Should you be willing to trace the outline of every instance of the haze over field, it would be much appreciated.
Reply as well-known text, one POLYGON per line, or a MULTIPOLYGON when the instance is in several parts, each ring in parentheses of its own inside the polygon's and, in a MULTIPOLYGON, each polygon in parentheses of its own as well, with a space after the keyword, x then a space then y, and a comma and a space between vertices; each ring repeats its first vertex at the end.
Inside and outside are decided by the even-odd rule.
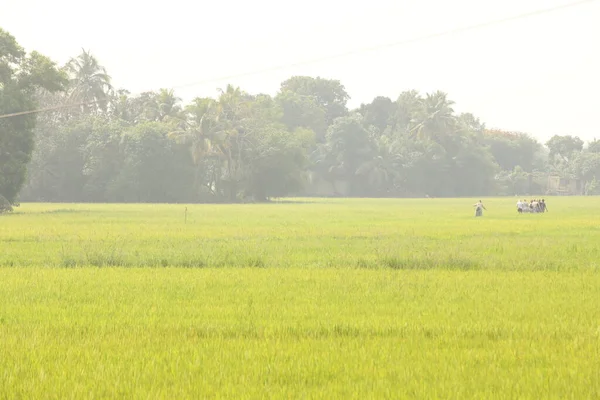
MULTIPOLYGON (((77 0, 3 0, 0 25, 15 36, 28 51, 37 50, 62 64, 83 48, 90 50, 110 72, 115 87, 125 87, 135 93, 180 85, 284 65, 392 42, 421 37, 433 33, 499 19, 568 3, 564 0, 507 0, 500 2, 461 0, 450 2, 439 0, 402 1, 373 0, 368 3, 307 0, 296 6, 273 0, 206 2, 173 1, 140 3, 111 0, 83 7, 77 0)), ((554 135, 575 135, 587 141, 600 136, 594 122, 598 104, 600 56, 597 50, 600 33, 600 2, 591 2, 542 15, 430 40, 282 70, 177 89, 177 94, 186 101, 198 96, 215 96, 216 88, 231 83, 249 92, 275 94, 281 82, 293 75, 321 76, 340 80, 352 97, 348 105, 353 108, 380 95, 395 99, 403 90, 446 91, 456 102, 456 110, 474 113, 490 127, 527 132, 544 142, 554 135)))
POLYGON ((487 398, 600 398, 600 202, 600 133, 598 127, 600 0, 507 0, 500 2, 465 0, 374 0, 357 3, 338 1, 143 1, 3 0, 0 6, 0 385, 0 398, 142 397, 161 398, 487 398))

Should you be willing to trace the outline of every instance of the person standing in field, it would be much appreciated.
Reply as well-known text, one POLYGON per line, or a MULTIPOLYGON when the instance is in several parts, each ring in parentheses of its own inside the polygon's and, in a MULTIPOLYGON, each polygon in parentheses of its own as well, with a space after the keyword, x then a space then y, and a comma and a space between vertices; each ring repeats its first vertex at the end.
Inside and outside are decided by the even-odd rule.
POLYGON ((523 212, 522 207, 523 209, 523 202, 519 199, 517 202, 517 209, 518 213, 522 213, 523 212))
POLYGON ((475 204, 474 203, 475 211, 475 216, 477 217, 482 216, 483 210, 487 210, 482 203, 482 202, 480 199, 479 202, 475 204))

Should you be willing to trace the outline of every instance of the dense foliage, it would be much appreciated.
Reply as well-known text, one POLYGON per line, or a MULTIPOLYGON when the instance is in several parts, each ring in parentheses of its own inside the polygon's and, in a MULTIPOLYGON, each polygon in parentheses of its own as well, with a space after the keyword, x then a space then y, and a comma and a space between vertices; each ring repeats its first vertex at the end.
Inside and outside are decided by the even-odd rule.
POLYGON ((414 90, 402 93, 395 99, 380 96, 352 111, 347 106, 349 95, 340 81, 297 75, 283 82, 275 97, 264 94, 253 95, 229 84, 216 98, 197 98, 185 105, 172 90, 164 89, 133 96, 126 90, 112 88, 110 76, 93 55, 85 51, 57 71, 52 63, 35 52, 27 58, 11 36, 1 31, 0 74, 0 114, 30 109, 36 105, 48 107, 72 103, 85 103, 78 106, 40 114, 24 116, 0 119, 0 194, 13 203, 24 182, 28 164, 28 180, 20 199, 33 201, 110 202, 219 202, 262 201, 288 195, 395 197, 421 196, 516 195, 547 192, 548 174, 580 181, 580 192, 595 194, 600 191, 596 178, 600 178, 600 154, 597 140, 586 146, 578 137, 554 136, 545 146, 526 134, 490 130, 473 115, 455 113, 452 102, 442 91, 423 95, 414 90))
MULTIPOLYGON (((15 113, 35 107, 35 95, 38 90, 43 89, 49 92, 60 90, 66 81, 65 76, 60 73, 49 59, 36 52, 27 55, 17 42, 15 38, 0 28, 0 115, 15 113)), ((26 168, 31 156, 34 145, 34 135, 35 115, 24 115, 16 117, 0 119, 0 211, 10 208, 2 204, 14 202, 26 179, 26 168)))

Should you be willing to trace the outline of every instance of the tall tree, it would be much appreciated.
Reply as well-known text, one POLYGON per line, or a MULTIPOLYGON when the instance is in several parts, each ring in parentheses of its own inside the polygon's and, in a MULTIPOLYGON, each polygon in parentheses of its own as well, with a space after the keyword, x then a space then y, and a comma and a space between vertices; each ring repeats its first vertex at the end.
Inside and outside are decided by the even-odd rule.
POLYGON ((221 106, 218 101, 208 98, 196 98, 186 107, 187 123, 183 126, 168 135, 188 148, 195 168, 195 176, 193 184, 194 190, 199 199, 211 198, 215 199, 219 197, 219 186, 221 174, 221 154, 216 145, 221 115, 221 106))
POLYGON ((111 188, 111 195, 122 201, 137 202, 166 202, 189 201, 191 190, 191 163, 188 159, 189 154, 168 137, 170 125, 165 123, 155 122, 145 122, 130 128, 123 134, 121 142, 121 150, 123 154, 123 164, 115 181, 111 188))
POLYGON ((162 88, 158 93, 152 93, 145 103, 145 109, 147 118, 151 121, 166 122, 171 122, 178 123, 183 121, 183 116, 181 104, 181 98, 177 97, 172 89, 166 89, 162 88))
POLYGON ((265 201, 272 197, 281 197, 300 192, 303 188, 305 179, 304 174, 308 165, 308 149, 314 144, 314 135, 312 131, 300 128, 293 132, 287 131, 284 126, 268 121, 263 121, 264 124, 255 131, 253 146, 248 149, 247 155, 249 159, 245 184, 245 195, 257 201, 265 201))
POLYGON ((456 119, 453 108, 454 102, 447 98, 447 94, 439 91, 427 95, 421 102, 421 115, 419 115, 420 123, 416 126, 414 130, 417 136, 427 138, 435 141, 443 145, 453 141, 451 137, 455 130, 456 119))
POLYGON ((550 151, 549 157, 554 161, 558 156, 562 161, 567 162, 583 149, 584 142, 578 137, 569 135, 564 136, 554 135, 546 144, 550 151))
POLYGON ((412 132, 418 125, 423 114, 422 110, 423 106, 423 99, 415 89, 410 91, 406 91, 400 94, 395 103, 396 104, 396 108, 391 126, 393 131, 403 133, 412 132))
POLYGON ((392 100, 386 97, 378 96, 370 104, 362 104, 358 110, 358 111, 363 117, 365 126, 372 126, 376 128, 379 133, 383 133, 386 128, 390 125, 395 112, 396 106, 392 100))
POLYGON ((588 143, 587 149, 589 152, 596 153, 600 153, 600 140, 594 139, 594 140, 588 143))
MULTIPOLYGON (((43 89, 52 92, 62 90, 66 83, 66 77, 57 69, 56 64, 46 57, 36 52, 27 55, 19 45, 14 37, 0 28, 0 115, 8 114, 31 110, 36 107, 35 95, 38 90, 43 89)), ((29 114, 0 119, 0 193, 8 202, 13 203, 16 199, 19 192, 25 182, 27 165, 30 160, 34 145, 35 114, 29 114)))
POLYGON ((573 161, 573 169, 576 177, 586 182, 590 182, 594 179, 600 179, 600 153, 588 152, 580 152, 573 161))
POLYGON ((106 70, 90 52, 82 49, 82 53, 68 62, 65 68, 70 77, 69 93, 70 101, 83 103, 96 102, 94 105, 86 104, 80 106, 84 113, 99 109, 106 112, 109 93, 112 88, 111 83, 111 79, 106 70))
POLYGON ((362 165, 373 157, 375 146, 368 132, 363 126, 362 116, 358 113, 344 117, 338 118, 330 127, 327 132, 326 142, 324 146, 327 152, 330 156, 330 162, 329 171, 333 173, 338 179, 344 179, 350 186, 350 195, 359 195, 364 194, 365 185, 363 185, 369 178, 357 173, 362 165))
POLYGON ((365 177, 369 187, 369 193, 379 196, 386 196, 398 194, 402 189, 404 178, 403 174, 407 169, 404 164, 403 154, 401 154, 401 144, 399 140, 391 138, 385 135, 381 135, 373 138, 373 144, 376 154, 371 158, 362 163, 357 169, 356 174, 361 177, 365 177))
POLYGON ((324 140, 325 130, 336 118, 348 115, 347 102, 350 97, 343 86, 339 81, 305 76, 293 76, 281 84, 280 91, 277 97, 283 106, 284 114, 283 118, 290 128, 305 127, 312 129, 316 134, 319 140, 324 140))
POLYGON ((525 172, 532 172, 537 165, 537 160, 536 156, 541 149, 541 144, 533 138, 525 134, 517 132, 510 132, 498 130, 485 130, 483 136, 483 143, 488 147, 501 169, 510 171, 519 165, 525 172))

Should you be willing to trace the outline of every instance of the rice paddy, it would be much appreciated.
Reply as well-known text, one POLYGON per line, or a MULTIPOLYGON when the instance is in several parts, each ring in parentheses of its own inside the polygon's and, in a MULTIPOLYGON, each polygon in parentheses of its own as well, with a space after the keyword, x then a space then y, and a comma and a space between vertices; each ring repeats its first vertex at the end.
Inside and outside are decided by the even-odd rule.
POLYGON ((474 219, 472 205, 476 199, 299 199, 264 205, 24 204, 0 221, 0 398, 362 398, 600 398, 600 205, 596 198, 547 198, 549 213, 517 215, 514 198, 482 199, 488 211, 474 219))

